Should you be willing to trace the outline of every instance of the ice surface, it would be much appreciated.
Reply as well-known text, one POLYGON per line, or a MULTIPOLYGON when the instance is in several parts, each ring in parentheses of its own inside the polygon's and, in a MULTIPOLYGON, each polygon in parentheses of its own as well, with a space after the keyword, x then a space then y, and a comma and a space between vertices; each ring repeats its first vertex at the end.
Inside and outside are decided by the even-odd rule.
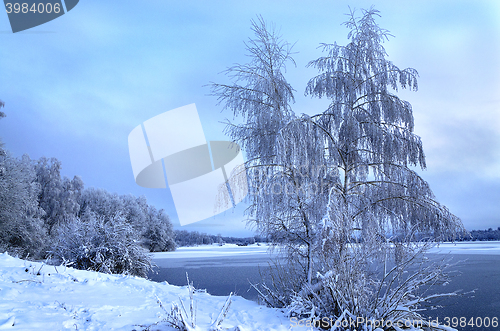
POLYGON ((438 246, 430 250, 430 253, 447 254, 445 253, 456 254, 471 254, 494 255, 500 255, 500 241, 469 241, 467 242, 443 243, 438 246))
POLYGON ((165 258, 171 259, 172 258, 197 258, 218 257, 236 255, 240 256, 245 255, 260 255, 265 256, 269 254, 269 246, 264 244, 259 246, 257 244, 246 246, 238 246, 235 244, 226 244, 220 247, 217 243, 212 245, 203 245, 195 247, 181 247, 173 252, 165 252, 153 253, 153 259, 155 260, 165 258))

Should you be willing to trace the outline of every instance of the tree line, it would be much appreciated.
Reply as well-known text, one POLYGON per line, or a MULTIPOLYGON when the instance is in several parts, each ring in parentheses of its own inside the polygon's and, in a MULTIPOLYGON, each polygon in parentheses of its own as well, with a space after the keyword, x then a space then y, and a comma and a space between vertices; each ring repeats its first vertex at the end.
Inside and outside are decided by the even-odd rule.
POLYGON ((458 241, 500 241, 500 227, 499 227, 495 230, 492 229, 494 228, 490 228, 486 230, 473 230, 468 233, 464 233, 463 235, 458 238, 455 239, 458 241))
POLYGON ((222 236, 221 234, 213 235, 205 233, 201 233, 197 231, 175 230, 174 232, 175 236, 175 240, 177 247, 219 244, 221 245, 226 244, 251 245, 257 243, 265 243, 269 241, 269 239, 258 235, 249 237, 240 237, 222 236))
MULTIPOLYGON (((276 240, 272 235, 267 237, 257 235, 250 237, 242 237, 222 236, 221 234, 213 235, 196 231, 178 230, 174 230, 175 241, 176 247, 182 247, 217 244, 230 244, 245 245, 257 243, 268 243, 276 240)), ((478 230, 464 231, 457 234, 456 236, 445 238, 445 241, 500 241, 500 226, 495 231, 491 228, 484 230, 478 230)), ((415 242, 431 236, 429 233, 425 233, 415 237, 415 242)), ((405 238, 399 238, 399 241, 397 237, 389 235, 385 237, 395 242, 401 241, 405 238)), ((357 238, 353 238, 350 240, 354 240, 357 238)), ((360 237, 359 241, 363 241, 360 237)))

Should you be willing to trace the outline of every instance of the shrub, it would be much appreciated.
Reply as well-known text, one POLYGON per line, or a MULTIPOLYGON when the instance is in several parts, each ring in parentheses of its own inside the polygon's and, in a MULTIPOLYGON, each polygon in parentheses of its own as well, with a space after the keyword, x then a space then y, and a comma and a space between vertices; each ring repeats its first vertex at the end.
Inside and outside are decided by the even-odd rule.
POLYGON ((72 266, 78 269, 117 274, 127 274, 146 277, 152 266, 150 257, 147 250, 140 245, 139 238, 130 225, 119 215, 110 218, 106 218, 87 211, 81 218, 75 218, 58 228, 58 233, 54 250, 50 252, 57 262, 72 266))

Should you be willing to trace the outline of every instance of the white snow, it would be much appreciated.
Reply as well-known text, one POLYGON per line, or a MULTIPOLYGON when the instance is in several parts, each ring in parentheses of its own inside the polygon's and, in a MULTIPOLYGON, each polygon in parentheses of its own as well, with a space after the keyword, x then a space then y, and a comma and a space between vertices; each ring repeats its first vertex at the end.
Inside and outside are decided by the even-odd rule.
MULTIPOLYGON (((142 278, 120 275, 111 275, 69 268, 49 266, 39 262, 31 262, 12 257, 4 253, 0 255, 0 329, 16 330, 142 330, 146 327, 163 319, 166 315, 157 302, 156 295, 162 300, 164 306, 169 310, 172 302, 179 302, 179 296, 187 308, 189 304, 187 287, 179 287, 163 283, 156 283, 142 278)), ((240 297, 234 296, 228 315, 222 324, 223 329, 239 326, 241 330, 288 330, 291 322, 278 310, 265 307, 240 297)), ((196 292, 194 296, 197 303, 197 330, 206 330, 217 316, 227 297, 212 296, 203 292, 196 292)), ((150 330, 173 330, 164 323, 160 323, 150 330)), ((306 330, 295 326, 294 330, 306 330)))

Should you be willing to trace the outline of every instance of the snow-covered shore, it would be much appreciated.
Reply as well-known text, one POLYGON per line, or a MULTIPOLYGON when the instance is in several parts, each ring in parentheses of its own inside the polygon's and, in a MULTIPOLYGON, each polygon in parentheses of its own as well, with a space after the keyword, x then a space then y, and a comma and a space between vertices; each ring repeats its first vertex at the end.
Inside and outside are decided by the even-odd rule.
MULTIPOLYGON (((157 302, 156 295, 161 299, 165 307, 169 310, 172 301, 179 303, 179 296, 188 305, 188 291, 186 287, 179 287, 163 283, 157 283, 140 278, 121 275, 112 275, 61 267, 48 266, 38 262, 28 262, 5 254, 0 254, 0 329, 22 330, 143 330, 148 326, 162 320, 166 315, 157 302)), ((260 306, 255 302, 236 296, 232 300, 228 315, 222 324, 223 329, 239 326, 241 330, 288 330, 291 322, 278 310, 260 306)), ((198 292, 194 295, 197 302, 197 330, 206 330, 217 317, 227 297, 212 296, 203 292, 198 292)), ((150 330, 173 330, 164 323, 160 323, 150 330)))

